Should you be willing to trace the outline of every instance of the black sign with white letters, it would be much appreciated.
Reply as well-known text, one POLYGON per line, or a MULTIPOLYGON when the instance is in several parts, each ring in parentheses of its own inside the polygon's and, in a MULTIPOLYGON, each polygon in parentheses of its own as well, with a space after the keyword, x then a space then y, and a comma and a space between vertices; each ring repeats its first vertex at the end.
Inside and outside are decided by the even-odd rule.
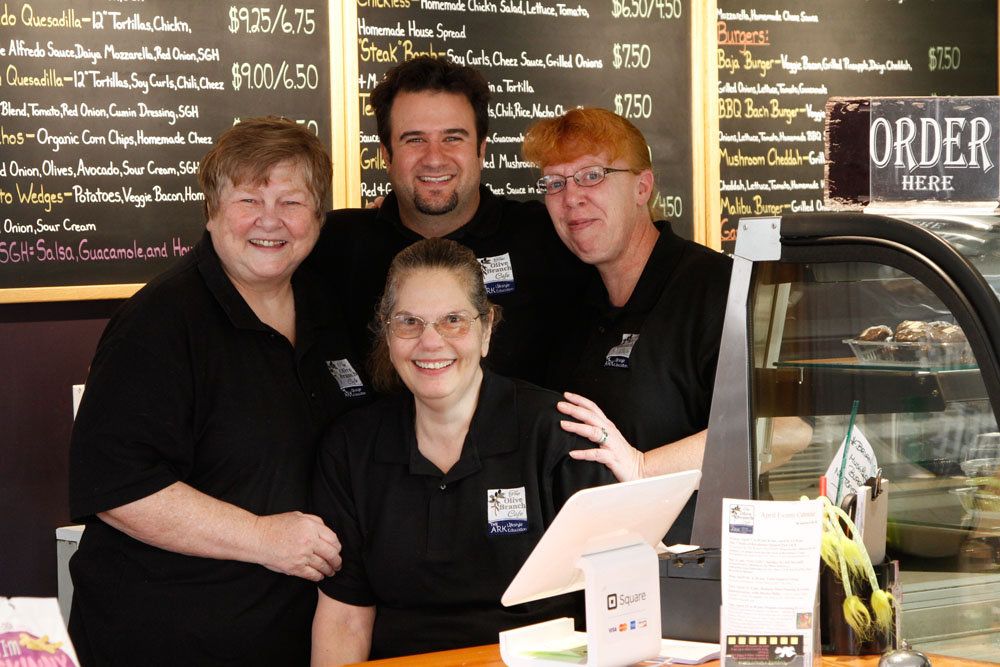
POLYGON ((996 201, 1000 195, 997 161, 1000 156, 1000 97, 979 97, 975 98, 878 98, 871 99, 871 122, 869 132, 871 195, 874 202, 923 200, 961 202, 996 201))

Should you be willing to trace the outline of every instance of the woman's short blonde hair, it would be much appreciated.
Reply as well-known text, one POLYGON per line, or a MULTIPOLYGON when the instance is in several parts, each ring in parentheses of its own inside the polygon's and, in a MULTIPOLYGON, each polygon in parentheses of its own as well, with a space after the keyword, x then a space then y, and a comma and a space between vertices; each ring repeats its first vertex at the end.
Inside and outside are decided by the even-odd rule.
POLYGON ((332 179, 332 164, 330 156, 318 137, 304 126, 285 118, 274 116, 245 119, 224 132, 213 147, 201 161, 198 177, 205 198, 204 207, 206 218, 211 219, 218 211, 220 194, 226 184, 238 185, 246 183, 260 185, 265 183, 272 168, 278 164, 287 161, 298 163, 303 168, 307 186, 314 199, 317 218, 326 210, 332 179))

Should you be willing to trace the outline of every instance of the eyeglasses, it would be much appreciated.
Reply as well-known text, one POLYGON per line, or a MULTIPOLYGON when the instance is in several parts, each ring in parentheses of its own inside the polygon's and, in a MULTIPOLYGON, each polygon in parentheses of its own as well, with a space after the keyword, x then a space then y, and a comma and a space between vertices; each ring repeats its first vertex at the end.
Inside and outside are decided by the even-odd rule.
MULTIPOLYGON (((605 167, 595 165, 583 168, 571 175, 576 184, 582 187, 594 187, 603 181, 607 174, 621 172, 630 172, 634 170, 605 167)), ((565 190, 567 182, 567 177, 555 174, 542 176, 536 183, 536 189, 547 195, 555 195, 565 190)))
POLYGON ((394 336, 404 339, 412 339, 419 338, 424 332, 428 325, 432 325, 443 338, 453 339, 465 336, 469 331, 473 321, 478 320, 481 316, 472 317, 464 312, 454 312, 443 315, 432 323, 418 316, 404 313, 396 314, 386 321, 389 330, 394 336))

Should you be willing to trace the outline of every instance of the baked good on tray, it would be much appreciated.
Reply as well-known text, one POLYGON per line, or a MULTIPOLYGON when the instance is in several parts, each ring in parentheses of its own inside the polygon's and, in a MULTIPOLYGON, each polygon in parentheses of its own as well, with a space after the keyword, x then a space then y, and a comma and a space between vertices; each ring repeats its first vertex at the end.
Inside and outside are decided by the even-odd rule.
POLYGON ((893 335, 894 342, 929 342, 931 338, 932 327, 929 323, 921 321, 909 320, 904 320, 898 325, 893 335))
POLYGON ((893 333, 893 329, 886 325, 877 325, 868 327, 859 333, 856 340, 872 342, 879 341, 885 341, 892 337, 893 333))
POLYGON ((944 321, 930 321, 906 320, 899 323, 895 330, 884 324, 870 326, 861 331, 856 337, 856 341, 866 343, 882 343, 882 345, 870 345, 854 349, 860 360, 869 362, 892 361, 925 365, 952 365, 972 363, 974 361, 963 330, 958 325, 944 321))
POLYGON ((957 343, 966 342, 967 339, 962 329, 958 325, 942 321, 936 321, 928 324, 932 329, 932 336, 934 341, 945 343, 957 343))

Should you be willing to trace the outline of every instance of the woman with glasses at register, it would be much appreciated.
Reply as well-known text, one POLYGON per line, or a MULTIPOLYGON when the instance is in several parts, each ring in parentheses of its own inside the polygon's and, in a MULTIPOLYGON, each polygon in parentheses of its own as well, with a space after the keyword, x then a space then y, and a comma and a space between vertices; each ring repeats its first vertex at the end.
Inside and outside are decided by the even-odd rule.
POLYGON ((407 389, 338 422, 321 444, 313 508, 341 538, 342 571, 322 581, 313 627, 313 665, 329 665, 497 642, 498 631, 576 613, 574 596, 564 596, 503 609, 499 598, 565 500, 575 491, 614 480, 604 467, 570 459, 566 453, 586 442, 560 428, 555 393, 481 369, 500 311, 487 300, 481 268, 472 251, 448 239, 425 239, 399 252, 391 265, 374 327, 378 337, 371 364, 374 385, 384 390, 400 383, 407 389))

